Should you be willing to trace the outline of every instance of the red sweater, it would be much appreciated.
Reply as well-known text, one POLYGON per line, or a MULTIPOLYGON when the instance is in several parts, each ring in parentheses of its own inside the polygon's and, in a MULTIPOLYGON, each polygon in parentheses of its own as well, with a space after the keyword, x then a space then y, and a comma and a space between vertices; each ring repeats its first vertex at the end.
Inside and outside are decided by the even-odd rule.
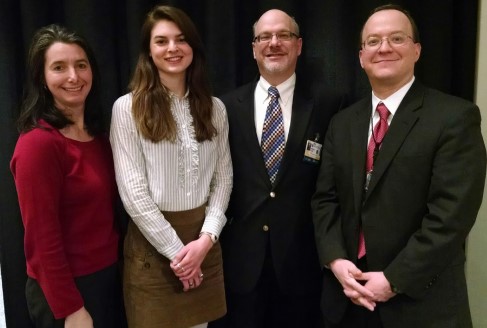
POLYGON ((78 310, 85 304, 74 282, 74 277, 90 274, 114 264, 117 260, 118 234, 114 226, 114 216, 113 209, 116 192, 112 154, 108 140, 102 136, 88 142, 81 142, 66 138, 61 133, 44 122, 40 122, 47 130, 37 128, 20 136, 10 165, 15 180, 23 223, 25 228, 24 247, 27 265, 27 275, 38 281, 56 318, 63 318, 78 310))

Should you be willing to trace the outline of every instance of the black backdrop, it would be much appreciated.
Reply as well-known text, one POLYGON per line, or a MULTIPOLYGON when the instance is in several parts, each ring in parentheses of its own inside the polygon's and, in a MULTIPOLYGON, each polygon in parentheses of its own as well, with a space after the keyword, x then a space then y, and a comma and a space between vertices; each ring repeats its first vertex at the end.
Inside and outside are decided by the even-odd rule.
MULTIPOLYGON (((251 50, 252 24, 266 9, 279 8, 293 15, 300 25, 303 38, 303 52, 300 59, 300 68, 323 88, 333 88, 338 92, 347 93, 352 102, 370 91, 366 79, 359 66, 357 40, 362 23, 371 9, 390 1, 368 0, 186 0, 161 1, 134 0, 0 0, 0 254, 7 327, 29 327, 24 295, 25 269, 22 241, 22 227, 13 180, 8 165, 18 136, 14 123, 18 113, 18 104, 22 89, 26 51, 36 28, 52 23, 63 24, 82 33, 93 46, 101 69, 105 112, 108 119, 115 99, 124 93, 137 56, 139 30, 146 12, 157 3, 171 4, 184 9, 197 24, 206 45, 209 70, 215 95, 219 95, 252 79, 257 73, 251 50)), ((478 17, 478 0, 407 0, 395 1, 410 10, 418 25, 423 45, 421 59, 417 65, 416 76, 426 84, 467 99, 473 99, 478 17)))

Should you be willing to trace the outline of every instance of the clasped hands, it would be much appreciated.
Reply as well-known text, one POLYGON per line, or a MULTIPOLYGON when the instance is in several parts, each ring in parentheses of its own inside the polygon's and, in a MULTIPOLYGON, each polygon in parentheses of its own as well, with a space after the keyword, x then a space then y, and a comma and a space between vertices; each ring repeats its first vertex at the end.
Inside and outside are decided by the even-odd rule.
POLYGON ((390 283, 385 277, 383 272, 363 272, 351 261, 343 259, 336 259, 330 263, 330 268, 342 286, 345 295, 355 304, 366 308, 371 311, 375 309, 377 302, 385 302, 396 295, 391 289, 390 283))
POLYGON ((204 275, 201 269, 201 265, 208 252, 211 248, 213 244, 209 238, 202 235, 200 238, 189 243, 182 248, 170 263, 170 266, 174 273, 182 283, 184 291, 199 287, 203 281, 204 275))

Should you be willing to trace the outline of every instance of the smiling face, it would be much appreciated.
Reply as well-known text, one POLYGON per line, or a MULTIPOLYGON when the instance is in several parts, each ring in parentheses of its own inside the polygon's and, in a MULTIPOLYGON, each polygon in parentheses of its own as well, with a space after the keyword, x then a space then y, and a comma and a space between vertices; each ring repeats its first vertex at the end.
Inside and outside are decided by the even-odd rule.
POLYGON ((44 73, 46 86, 53 96, 55 106, 61 110, 84 110, 85 101, 90 91, 92 84, 92 70, 86 54, 82 48, 76 44, 71 44, 56 42, 49 47, 45 54, 44 73))
POLYGON ((186 71, 192 62, 193 58, 193 52, 191 47, 187 42, 179 27, 174 22, 167 20, 161 20, 155 24, 151 32, 150 45, 150 55, 154 63, 158 70, 160 78, 163 81, 170 78, 185 78, 186 71))
MULTIPOLYGON (((359 53, 360 62, 368 77, 372 87, 375 93, 386 93, 382 96, 387 96, 393 93, 410 81, 414 73, 414 67, 416 62, 419 58, 421 50, 421 45, 408 38, 404 44, 396 45, 390 43, 384 39, 378 49, 372 50, 362 48, 359 53)), ((412 27, 406 15, 396 10, 383 10, 377 12, 370 16, 364 26, 362 33, 362 42, 373 35, 381 39, 386 38, 395 33, 402 33, 412 37, 412 27)))
MULTIPOLYGON (((298 57, 301 53, 302 43, 302 39, 294 36, 289 40, 279 40, 274 34, 269 41, 253 41, 253 54, 259 68, 260 73, 267 81, 273 85, 277 85, 285 81, 294 73, 296 66, 298 57)), ((258 36, 264 34, 272 34, 280 32, 291 32, 297 35, 299 33, 296 29, 291 18, 285 13, 279 10, 269 10, 261 16, 254 28, 254 36, 258 36)))

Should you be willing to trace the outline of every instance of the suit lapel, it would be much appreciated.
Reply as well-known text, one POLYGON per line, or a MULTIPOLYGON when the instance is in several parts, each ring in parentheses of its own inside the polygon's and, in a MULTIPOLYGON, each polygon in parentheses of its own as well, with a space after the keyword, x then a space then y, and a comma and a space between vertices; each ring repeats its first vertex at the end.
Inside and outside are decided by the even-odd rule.
POLYGON ((284 153, 276 179, 275 185, 277 185, 295 157, 296 156, 304 156, 304 146, 303 141, 307 136, 304 134, 306 133, 313 108, 313 98, 306 94, 297 80, 293 98, 291 122, 290 128, 287 139, 284 153), (297 152, 301 152, 302 154, 297 154, 297 152))
POLYGON ((365 201, 371 195, 385 172, 396 155, 407 136, 417 121, 419 114, 418 110, 422 105, 424 91, 419 84, 415 82, 404 98, 399 107, 391 123, 387 133, 383 141, 379 154, 375 163, 374 164, 374 170, 365 201))
POLYGON ((267 182, 270 187, 271 185, 270 179, 264 162, 261 148, 257 136, 255 125, 255 119, 254 115, 255 109, 255 105, 254 94, 257 81, 252 82, 254 83, 249 83, 247 87, 243 89, 241 93, 238 97, 238 103, 239 107, 237 110, 239 114, 240 118, 237 123, 241 126, 236 130, 244 135, 246 142, 238 147, 246 147, 248 150, 248 155, 256 165, 255 169, 256 173, 260 175, 262 180, 267 182))
POLYGON ((369 96, 359 105, 356 111, 354 119, 351 123, 351 130, 350 132, 351 136, 352 158, 353 178, 354 202, 357 213, 362 205, 365 179, 365 164, 367 148, 367 135, 370 122, 371 108, 371 97, 369 96))

